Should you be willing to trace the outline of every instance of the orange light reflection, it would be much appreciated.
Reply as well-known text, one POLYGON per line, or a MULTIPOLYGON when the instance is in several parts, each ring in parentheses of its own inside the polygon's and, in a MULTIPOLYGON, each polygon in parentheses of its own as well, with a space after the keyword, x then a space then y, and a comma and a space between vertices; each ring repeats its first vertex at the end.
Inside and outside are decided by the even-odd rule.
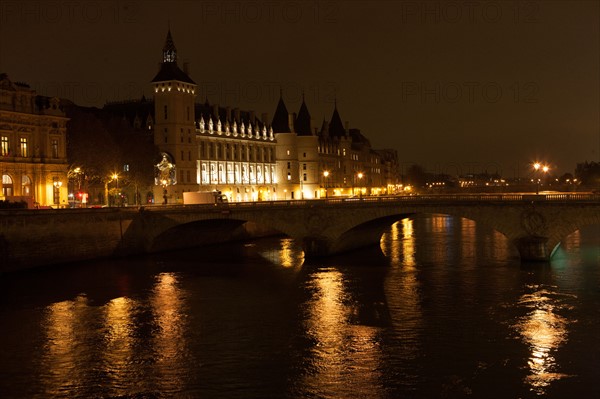
POLYGON ((533 293, 523 295, 518 302, 531 310, 515 327, 530 348, 530 356, 528 360, 530 374, 525 380, 531 387, 530 389, 539 395, 543 395, 547 387, 554 381, 568 376, 556 371, 559 367, 553 355, 567 340, 568 331, 567 330, 568 320, 555 312, 562 307, 558 294, 541 287, 535 287, 536 289, 533 293))

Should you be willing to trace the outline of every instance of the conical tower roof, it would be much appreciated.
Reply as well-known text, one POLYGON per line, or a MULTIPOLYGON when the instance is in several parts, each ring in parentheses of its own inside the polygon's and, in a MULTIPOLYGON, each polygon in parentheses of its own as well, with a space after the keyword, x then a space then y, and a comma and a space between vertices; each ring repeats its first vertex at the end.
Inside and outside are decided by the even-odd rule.
POLYGON ((311 121, 311 117, 307 107, 304 98, 303 94, 303 100, 297 117, 294 123, 294 129, 296 133, 300 136, 307 136, 312 135, 311 121))
POLYGON ((177 60, 177 51, 169 28, 166 39, 165 44, 163 48, 163 62, 176 62, 177 60))
POLYGON ((160 66, 160 70, 151 82, 162 82, 174 80, 187 83, 195 84, 195 82, 183 71, 179 68, 176 61, 177 57, 177 53, 171 33, 169 28, 163 50, 163 61, 160 66))
POLYGON ((337 109, 337 103, 334 104, 334 110, 331 121, 329 125, 329 135, 332 137, 341 137, 346 135, 346 131, 343 125, 341 118, 337 109))
POLYGON ((289 133, 291 132, 289 124, 289 114, 286 107, 282 97, 280 94, 280 98, 273 118, 272 125, 273 131, 276 133, 289 133))

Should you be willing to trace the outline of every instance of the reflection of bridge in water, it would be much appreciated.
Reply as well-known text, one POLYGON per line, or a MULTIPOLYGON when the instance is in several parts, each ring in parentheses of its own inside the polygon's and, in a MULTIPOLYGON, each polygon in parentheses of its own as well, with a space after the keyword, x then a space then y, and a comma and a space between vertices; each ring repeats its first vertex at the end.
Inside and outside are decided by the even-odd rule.
POLYGON ((442 214, 466 218, 499 231, 517 248, 523 260, 547 260, 563 238, 585 225, 600 224, 600 195, 588 194, 554 194, 546 195, 492 194, 488 195, 443 195, 388 197, 338 198, 319 200, 277 201, 269 202, 235 203, 217 206, 209 205, 149 208, 145 214, 153 229, 151 234, 153 240, 177 230, 178 226, 212 220, 252 222, 277 230, 301 242, 306 256, 327 256, 374 244, 379 244, 382 234, 396 221, 415 214, 442 214))
POLYGON ((469 219, 501 232, 518 250, 523 260, 549 260, 553 251, 566 236, 586 225, 600 225, 600 194, 563 194, 541 195, 494 194, 490 195, 446 195, 387 197, 335 198, 329 199, 193 205, 187 205, 92 209, 0 211, 0 272, 47 264, 118 255, 128 255, 176 249, 244 238, 252 228, 281 232, 300 242, 307 257, 328 256, 372 245, 379 245, 382 235, 396 221, 416 214, 442 214, 469 219))

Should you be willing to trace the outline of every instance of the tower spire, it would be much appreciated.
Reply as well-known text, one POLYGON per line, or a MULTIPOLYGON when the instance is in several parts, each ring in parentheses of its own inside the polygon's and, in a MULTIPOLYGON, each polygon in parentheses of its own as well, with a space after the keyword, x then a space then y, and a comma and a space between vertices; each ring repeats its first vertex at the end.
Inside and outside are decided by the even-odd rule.
POLYGON ((163 48, 163 63, 176 63, 177 59, 177 51, 171 34, 170 27, 169 27, 164 47, 163 48))

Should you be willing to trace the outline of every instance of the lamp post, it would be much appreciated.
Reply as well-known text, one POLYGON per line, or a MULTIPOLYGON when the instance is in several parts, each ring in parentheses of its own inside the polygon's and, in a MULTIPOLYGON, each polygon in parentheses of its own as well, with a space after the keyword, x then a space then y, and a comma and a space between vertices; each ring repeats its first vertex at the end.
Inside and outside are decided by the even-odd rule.
POLYGON ((357 175, 359 183, 359 198, 362 198, 362 183, 363 173, 361 172, 360 171, 357 175))
POLYGON ((325 181, 325 196, 327 199, 328 195, 328 181, 329 171, 325 170, 323 173, 323 174, 325 181))
POLYGON ((540 182, 540 178, 537 173, 541 170, 544 174, 544 175, 549 171, 549 167, 538 162, 535 162, 533 165, 536 175, 536 195, 539 195, 540 182))
POLYGON ((115 205, 118 206, 118 194, 119 196, 118 187, 118 179, 119 175, 116 173, 115 172, 112 176, 113 180, 117 181, 116 182, 115 193, 115 205))

